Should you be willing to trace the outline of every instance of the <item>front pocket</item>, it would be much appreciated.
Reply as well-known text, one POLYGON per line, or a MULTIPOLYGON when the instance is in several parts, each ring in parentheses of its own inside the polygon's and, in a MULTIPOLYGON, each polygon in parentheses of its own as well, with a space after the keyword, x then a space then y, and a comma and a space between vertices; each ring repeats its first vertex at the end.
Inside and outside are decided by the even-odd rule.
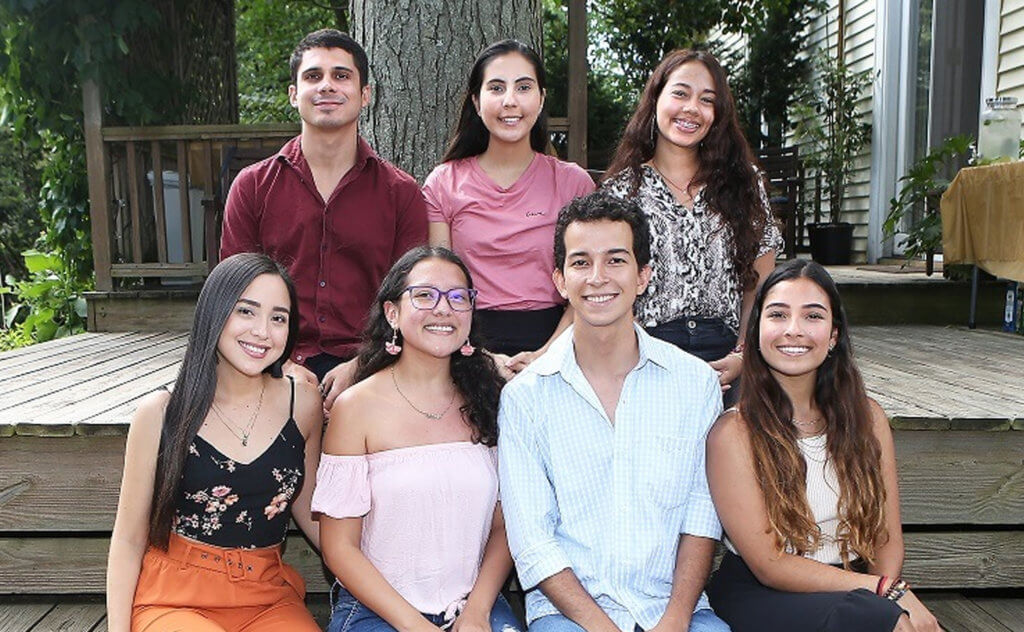
POLYGON ((647 454, 657 455, 658 462, 643 470, 641 487, 645 495, 658 506, 673 509, 682 505, 686 499, 693 481, 694 470, 700 447, 699 439, 662 435, 654 435, 649 439, 653 444, 647 454))

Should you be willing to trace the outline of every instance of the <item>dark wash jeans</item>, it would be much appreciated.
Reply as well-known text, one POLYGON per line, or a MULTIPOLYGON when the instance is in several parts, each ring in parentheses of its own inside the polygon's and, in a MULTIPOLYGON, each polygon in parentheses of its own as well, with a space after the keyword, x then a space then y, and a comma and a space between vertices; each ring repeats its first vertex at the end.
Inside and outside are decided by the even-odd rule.
MULTIPOLYGON (((707 362, 721 359, 735 347, 738 337, 723 320, 715 318, 704 318, 685 316, 653 327, 646 328, 647 333, 656 338, 666 341, 691 354, 707 362)), ((732 387, 722 395, 725 408, 732 406, 738 399, 740 380, 738 379, 732 383, 732 387)))
MULTIPOLYGON (((327 632, 394 632, 394 628, 381 618, 372 610, 360 602, 336 581, 331 590, 332 613, 327 632)), ((499 594, 490 614, 489 621, 493 632, 520 632, 525 629, 516 617, 504 596, 499 594)), ((443 614, 422 613, 435 626, 441 627, 446 624, 443 614)))

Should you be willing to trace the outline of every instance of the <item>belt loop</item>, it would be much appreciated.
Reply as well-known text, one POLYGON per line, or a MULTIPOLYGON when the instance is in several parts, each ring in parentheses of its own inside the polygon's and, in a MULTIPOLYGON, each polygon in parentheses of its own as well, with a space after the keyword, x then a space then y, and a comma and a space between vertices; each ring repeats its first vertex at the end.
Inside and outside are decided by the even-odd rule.
POLYGON ((182 540, 185 545, 185 549, 179 561, 179 570, 184 570, 189 565, 188 560, 193 547, 192 543, 184 539, 182 540))

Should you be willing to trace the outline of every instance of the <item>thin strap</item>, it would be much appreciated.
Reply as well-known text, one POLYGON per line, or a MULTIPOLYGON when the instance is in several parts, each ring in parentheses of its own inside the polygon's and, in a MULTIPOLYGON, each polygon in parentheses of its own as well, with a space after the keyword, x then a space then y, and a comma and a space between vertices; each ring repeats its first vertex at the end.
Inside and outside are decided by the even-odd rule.
POLYGON ((290 397, 289 418, 292 419, 294 418, 294 412, 295 390, 295 381, 293 375, 287 375, 290 382, 291 388, 290 397))

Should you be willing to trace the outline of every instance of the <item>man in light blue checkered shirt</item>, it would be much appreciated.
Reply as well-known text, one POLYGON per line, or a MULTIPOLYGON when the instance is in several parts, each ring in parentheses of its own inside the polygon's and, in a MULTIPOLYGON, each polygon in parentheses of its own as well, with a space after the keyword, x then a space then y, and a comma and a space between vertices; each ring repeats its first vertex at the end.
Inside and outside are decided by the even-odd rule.
POLYGON ((633 302, 650 280, 650 240, 646 219, 635 203, 598 193, 571 202, 560 214, 556 229, 554 282, 574 310, 574 323, 546 352, 506 386, 501 396, 499 454, 502 503, 510 546, 522 585, 527 591, 527 616, 532 632, 668 630, 699 632, 728 632, 728 626, 712 613, 702 590, 721 528, 708 491, 704 463, 706 433, 721 411, 721 394, 717 377, 706 363, 650 336, 633 323, 633 302))

